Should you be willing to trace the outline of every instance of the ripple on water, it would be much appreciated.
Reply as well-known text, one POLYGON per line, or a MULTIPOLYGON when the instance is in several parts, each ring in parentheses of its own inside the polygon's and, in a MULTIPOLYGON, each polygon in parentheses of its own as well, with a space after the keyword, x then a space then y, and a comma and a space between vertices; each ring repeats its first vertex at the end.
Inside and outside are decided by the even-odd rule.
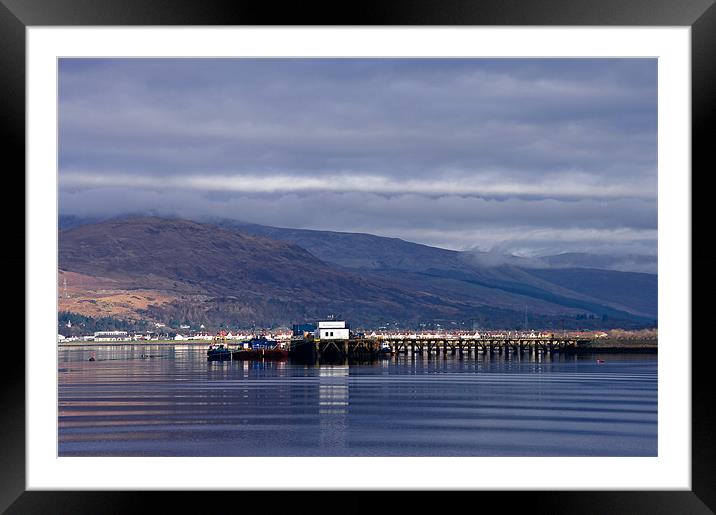
POLYGON ((203 348, 141 347, 116 346, 93 348, 62 348, 59 353, 59 447, 61 456, 657 456, 657 356, 611 356, 605 364, 596 365, 594 357, 554 356, 547 362, 498 358, 392 359, 364 365, 307 366, 288 362, 207 362, 203 348), (97 361, 86 361, 91 353, 97 361), (142 354, 156 357, 139 359, 142 354))

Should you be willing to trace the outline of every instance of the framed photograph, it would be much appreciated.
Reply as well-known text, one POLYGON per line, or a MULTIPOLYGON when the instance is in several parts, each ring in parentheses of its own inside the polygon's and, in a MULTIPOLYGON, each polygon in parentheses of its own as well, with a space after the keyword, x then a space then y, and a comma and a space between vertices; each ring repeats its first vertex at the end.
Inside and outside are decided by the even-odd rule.
MULTIPOLYGON (((434 507, 458 489, 479 500, 489 496, 542 512, 712 513, 716 506, 709 350, 692 329, 705 307, 692 306, 692 235, 701 218, 695 208, 692 168, 709 166, 708 126, 714 115, 716 9, 710 0, 684 7, 637 1, 607 9, 558 1, 507 9, 498 2, 476 5, 370 5, 353 20, 312 8, 276 13, 250 6, 178 6, 166 14, 157 4, 84 6, 3 0, 0 13, 7 141, 26 174, 26 320, 24 366, 7 367, 1 507, 9 513, 86 513, 135 510, 153 495, 164 501, 183 489, 180 509, 192 510, 208 495, 269 495, 288 510, 305 490, 370 510, 375 490, 435 491, 434 507)), ((418 494, 405 502, 416 507, 430 501, 418 494)))

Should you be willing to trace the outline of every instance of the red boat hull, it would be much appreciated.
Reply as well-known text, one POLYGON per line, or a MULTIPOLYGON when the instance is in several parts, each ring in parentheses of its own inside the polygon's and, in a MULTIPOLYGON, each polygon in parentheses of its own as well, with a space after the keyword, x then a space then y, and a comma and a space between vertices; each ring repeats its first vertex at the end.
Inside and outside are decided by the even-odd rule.
POLYGON ((275 360, 288 359, 288 351, 279 349, 269 349, 267 350, 263 350, 257 351, 262 359, 268 359, 275 360))

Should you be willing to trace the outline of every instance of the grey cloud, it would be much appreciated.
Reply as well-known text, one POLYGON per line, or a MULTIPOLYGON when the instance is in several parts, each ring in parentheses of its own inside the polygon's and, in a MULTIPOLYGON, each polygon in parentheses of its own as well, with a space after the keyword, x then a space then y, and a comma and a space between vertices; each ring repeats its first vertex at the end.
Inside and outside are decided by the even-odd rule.
POLYGON ((588 246, 623 244, 635 239, 652 239, 655 245, 656 221, 652 202, 647 200, 638 202, 632 200, 606 203, 593 200, 569 201, 508 199, 502 201, 456 196, 428 197, 421 195, 388 196, 372 194, 348 193, 326 196, 317 193, 305 194, 227 196, 222 194, 201 194, 190 192, 165 192, 128 188, 97 189, 67 192, 61 196, 60 212, 82 216, 91 216, 101 213, 110 216, 150 210, 153 214, 199 219, 226 218, 269 225, 369 233, 405 239, 455 249, 466 249, 477 245, 484 249, 498 248, 503 252, 524 253, 526 248, 581 251, 588 246))
MULTIPOLYGON (((435 173, 438 166, 472 167, 499 166, 536 171, 581 167, 591 171, 597 165, 600 173, 629 159, 654 164, 655 123, 648 123, 648 116, 654 117, 655 91, 624 87, 617 82, 573 80, 567 72, 555 78, 547 64, 541 78, 526 80, 490 70, 490 62, 476 61, 471 70, 463 63, 449 74, 444 64, 432 75, 433 61, 423 62, 422 74, 398 60, 361 67, 368 70, 364 78, 348 72, 357 66, 354 61, 311 66, 312 75, 290 60, 270 64, 254 60, 223 61, 212 66, 193 60, 188 63, 159 61, 154 65, 168 76, 143 80, 130 62, 120 61, 113 75, 103 68, 101 74, 68 78, 83 85, 61 84, 61 92, 98 83, 81 98, 61 94, 61 161, 75 162, 73 156, 82 157, 99 168, 122 161, 122 157, 157 147, 168 151, 154 156, 154 174, 163 162, 168 172, 181 173, 186 152, 209 146, 215 153, 214 161, 204 163, 210 170, 225 166, 274 166, 316 173, 340 164, 349 169, 372 169, 397 175, 435 173), (196 84, 197 91, 176 90, 172 83, 187 80, 187 70, 194 70, 205 79, 196 84), (336 80, 335 69, 346 71, 353 80, 336 80), (624 122, 647 117, 642 126, 624 122), (407 67, 409 73, 397 76, 396 71, 407 67), (233 77, 220 64, 236 73, 233 77)), ((139 71, 156 73, 146 61, 139 71)), ((146 170, 136 161, 130 163, 140 172, 146 170)))
POLYGON ((516 252, 531 252, 553 244, 555 249, 622 245, 630 237, 655 247, 656 213, 656 60, 646 59, 278 59, 64 59, 60 61, 59 163, 61 212, 68 214, 120 214, 130 211, 155 212, 196 218, 230 214, 235 219, 281 226, 366 231, 450 247, 495 246, 510 240, 516 252), (314 206, 331 210, 330 222, 314 206), (570 241, 549 235, 570 233, 570 241))

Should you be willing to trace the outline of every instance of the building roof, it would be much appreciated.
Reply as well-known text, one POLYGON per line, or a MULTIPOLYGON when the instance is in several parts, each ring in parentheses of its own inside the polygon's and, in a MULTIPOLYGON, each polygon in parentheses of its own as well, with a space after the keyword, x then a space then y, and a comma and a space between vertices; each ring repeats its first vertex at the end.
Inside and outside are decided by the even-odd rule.
POLYGON ((339 329, 346 328, 346 322, 344 321, 330 320, 332 321, 321 321, 317 324, 319 329, 339 329))

